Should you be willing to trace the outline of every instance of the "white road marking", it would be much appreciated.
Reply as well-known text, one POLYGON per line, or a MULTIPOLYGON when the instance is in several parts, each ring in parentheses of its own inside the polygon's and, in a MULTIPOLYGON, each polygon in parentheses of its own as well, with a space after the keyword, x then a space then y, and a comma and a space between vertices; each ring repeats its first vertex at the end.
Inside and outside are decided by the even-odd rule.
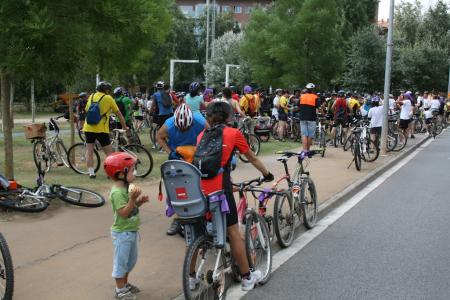
MULTIPOLYGON (((364 188, 354 196, 331 212, 327 216, 320 220, 314 228, 306 232, 297 238, 290 247, 280 251, 273 256, 272 267, 272 273, 276 270, 293 256, 300 251, 323 232, 331 225, 339 219, 362 200, 371 192, 383 183, 387 179, 410 161, 419 153, 430 144, 434 140, 429 140, 392 168, 381 175, 375 180, 364 188)), ((249 292, 242 291, 240 285, 236 285, 228 289, 227 299, 236 300, 240 299, 249 292)))

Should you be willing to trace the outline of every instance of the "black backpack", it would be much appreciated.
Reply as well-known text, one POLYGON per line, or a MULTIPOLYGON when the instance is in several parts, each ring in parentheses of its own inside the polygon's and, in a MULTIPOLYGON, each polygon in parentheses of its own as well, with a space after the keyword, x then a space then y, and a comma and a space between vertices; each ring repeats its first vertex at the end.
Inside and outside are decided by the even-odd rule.
POLYGON ((172 96, 167 93, 162 91, 160 92, 162 105, 166 108, 171 107, 172 105, 172 96))
POLYGON ((225 125, 221 124, 216 126, 205 129, 204 133, 200 142, 197 146, 196 151, 194 155, 193 165, 197 167, 200 170, 202 178, 212 178, 216 176, 223 171, 221 164, 222 159, 223 137, 223 132, 225 125))

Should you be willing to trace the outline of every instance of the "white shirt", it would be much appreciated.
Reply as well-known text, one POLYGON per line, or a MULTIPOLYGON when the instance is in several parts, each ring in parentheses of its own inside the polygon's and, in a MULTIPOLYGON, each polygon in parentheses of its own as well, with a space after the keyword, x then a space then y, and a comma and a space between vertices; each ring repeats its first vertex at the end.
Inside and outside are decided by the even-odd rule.
POLYGON ((394 111, 395 107, 395 100, 393 98, 389 98, 389 109, 392 111, 394 111))
POLYGON ((368 118, 371 118, 370 125, 371 128, 376 127, 382 127, 383 117, 383 106, 379 106, 377 107, 373 107, 369 110, 368 114, 368 118))
POLYGON ((407 120, 411 119, 410 118, 411 113, 412 109, 411 101, 407 99, 405 100, 403 100, 403 105, 401 106, 400 119, 407 120))
POLYGON ((431 105, 431 100, 427 99, 424 99, 423 102, 423 108, 425 109, 429 109, 431 105))
POLYGON ((440 108, 440 101, 438 99, 434 99, 430 101, 430 110, 432 111, 441 109, 440 108))
POLYGON ((273 100, 272 116, 278 116, 278 109, 280 98, 281 97, 277 95, 273 100))

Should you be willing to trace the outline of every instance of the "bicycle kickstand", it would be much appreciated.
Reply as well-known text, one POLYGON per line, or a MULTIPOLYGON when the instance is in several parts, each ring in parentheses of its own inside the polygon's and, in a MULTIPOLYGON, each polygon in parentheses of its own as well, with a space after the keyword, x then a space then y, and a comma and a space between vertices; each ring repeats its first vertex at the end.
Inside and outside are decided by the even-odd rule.
POLYGON ((349 169, 354 161, 355 161, 355 159, 354 157, 348 166, 347 169, 349 169))

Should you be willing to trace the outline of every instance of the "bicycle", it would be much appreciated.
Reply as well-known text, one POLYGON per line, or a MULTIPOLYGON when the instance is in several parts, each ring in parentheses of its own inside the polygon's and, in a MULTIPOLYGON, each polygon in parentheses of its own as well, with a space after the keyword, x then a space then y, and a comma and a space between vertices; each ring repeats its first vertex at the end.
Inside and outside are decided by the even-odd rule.
POLYGON ((273 185, 272 189, 281 192, 277 196, 275 200, 273 217, 274 219, 274 229, 278 243, 282 248, 286 248, 292 244, 295 230, 295 220, 298 216, 299 222, 303 221, 305 228, 311 229, 316 225, 318 211, 317 198, 317 194, 314 182, 310 176, 310 172, 306 171, 308 163, 308 159, 318 154, 322 154, 323 150, 319 149, 306 152, 299 152, 281 151, 276 153, 283 155, 276 159, 283 164, 286 175, 278 179, 273 185), (287 165, 287 161, 294 156, 299 160, 292 176, 287 165), (281 190, 277 187, 282 181, 286 181, 288 186, 288 190, 281 190))
POLYGON ((51 199, 59 198, 63 201, 73 205, 88 207, 100 207, 105 203, 105 199, 98 193, 85 188, 73 187, 67 187, 59 184, 47 185, 44 181, 45 173, 39 164, 38 169, 37 186, 34 188, 30 188, 19 186, 15 187, 11 187, 10 182, 0 175, 0 182, 2 182, 3 190, 0 190, 0 207, 17 211, 26 212, 40 212, 46 209, 49 205, 51 199))
POLYGON ((318 116, 317 120, 317 124, 316 128, 315 137, 314 141, 319 147, 323 149, 322 153, 322 157, 324 157, 326 148, 326 132, 327 126, 325 122, 326 122, 326 117, 320 116, 318 116))
MULTIPOLYGON (((239 128, 240 132, 241 131, 245 138, 252 151, 257 155, 259 154, 261 141, 257 135, 251 133, 250 128, 250 123, 252 122, 252 118, 248 116, 242 120, 242 124, 239 128)), ((244 156, 238 153, 238 155, 239 159, 245 163, 249 162, 244 156)))
MULTIPOLYGON (((299 125, 300 121, 298 118, 289 116, 287 119, 286 124, 284 131, 284 136, 295 142, 301 140, 300 127, 299 125)), ((278 135, 278 131, 279 121, 275 120, 273 125, 272 128, 272 135, 274 139, 281 139, 278 135)))
MULTIPOLYGON (((43 164, 45 167, 45 171, 48 172, 55 164, 69 166, 67 158, 67 150, 62 139, 59 136, 60 131, 59 127, 53 118, 50 118, 49 125, 49 130, 54 131, 54 135, 48 138, 35 138, 32 140, 33 144, 33 159, 36 166, 37 167, 39 163, 43 164)), ((55 119, 57 120, 64 116, 60 116, 55 119)))
POLYGON ((0 233, 0 250, 1 254, 0 261, 0 299, 5 300, 10 300, 13 298, 14 284, 14 270, 13 263, 9 249, 8 245, 2 233, 0 233))
POLYGON ((273 220, 272 216, 267 215, 267 203, 274 195, 278 195, 283 193, 267 189, 258 188, 252 184, 256 183, 261 186, 262 178, 255 179, 239 183, 233 185, 239 193, 239 201, 237 205, 238 217, 239 224, 245 225, 245 235, 247 259, 252 270, 259 269, 263 275, 260 284, 265 284, 269 279, 271 271, 272 263, 271 241, 273 237, 273 230, 272 228, 273 220), (258 200, 258 205, 257 210, 253 208, 249 208, 246 193, 251 192, 255 201, 258 200), (257 197, 255 193, 261 193, 257 197))
POLYGON ((177 220, 184 226, 184 235, 187 248, 183 264, 182 282, 185 299, 225 299, 227 291, 233 278, 237 282, 240 278, 240 274, 231 254, 230 247, 226 239, 227 234, 226 217, 228 205, 225 197, 221 192, 206 196, 202 193, 201 184, 201 174, 199 170, 187 162, 175 160, 168 160, 161 165, 161 174, 167 194, 167 208, 166 215, 171 216, 174 212, 178 216, 177 220))
MULTIPOLYGON (((111 144, 114 152, 120 151, 129 153, 137 158, 136 169, 137 175, 135 176, 144 178, 150 174, 153 168, 153 158, 149 151, 140 145, 136 144, 120 145, 121 136, 127 131, 122 129, 113 129, 113 138, 111 144)), ((86 142, 82 143, 76 143, 70 147, 67 155, 70 168, 77 173, 87 175, 89 172, 86 163, 87 159, 86 154, 86 142)), ((100 167, 100 156, 97 149, 93 149, 94 167, 96 173, 100 167)))
POLYGON ((431 112, 433 116, 430 125, 429 130, 429 134, 434 138, 441 133, 442 133, 443 129, 442 121, 439 114, 439 111, 436 110, 431 112))

